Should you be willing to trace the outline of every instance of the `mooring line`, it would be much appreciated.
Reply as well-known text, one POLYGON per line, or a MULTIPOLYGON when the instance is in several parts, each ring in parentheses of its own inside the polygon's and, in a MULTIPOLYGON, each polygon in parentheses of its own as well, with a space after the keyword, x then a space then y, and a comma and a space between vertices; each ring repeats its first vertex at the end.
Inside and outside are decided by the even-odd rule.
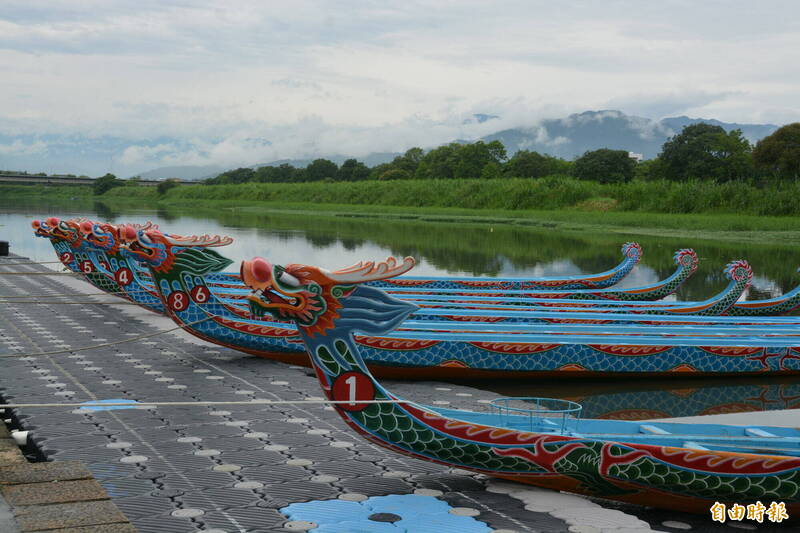
POLYGON ((128 343, 139 340, 156 336, 178 330, 204 322, 214 318, 210 316, 199 320, 183 324, 172 328, 117 341, 75 348, 64 349, 55 351, 20 354, 12 353, 0 354, 0 358, 9 358, 32 357, 52 355, 64 353, 71 353, 128 343))
POLYGON ((0 295, 0 299, 17 298, 36 298, 53 297, 60 298, 75 297, 94 296, 117 295, 121 295, 133 293, 150 293, 144 289, 139 289, 135 290, 101 292, 97 293, 66 293, 58 294, 54 293, 44 294, 9 295, 0 295))
POLYGON ((79 403, 30 403, 0 404, 0 409, 43 408, 57 407, 72 408, 101 407, 109 407, 124 406, 145 409, 161 406, 199 406, 197 407, 244 405, 282 405, 305 404, 344 405, 411 404, 416 403, 405 400, 318 400, 314 399, 298 400, 281 400, 255 399, 257 400, 227 401, 206 401, 140 402, 136 400, 125 402, 102 402, 97 400, 79 403))
POLYGON ((27 265, 25 266, 31 265, 54 264, 63 264, 63 261, 45 261, 41 262, 22 262, 12 263, 0 262, 0 266, 8 266, 27 265))
POLYGON ((38 275, 49 276, 82 276, 85 274, 73 272, 13 272, 15 271, 9 272, 0 270, 0 275, 21 275, 34 276, 38 275))
POLYGON ((135 305, 140 306, 141 304, 134 302, 113 301, 109 302, 95 301, 88 301, 84 302, 78 301, 52 301, 30 300, 14 300, 10 301, 0 300, 0 304, 30 304, 53 305, 135 305))

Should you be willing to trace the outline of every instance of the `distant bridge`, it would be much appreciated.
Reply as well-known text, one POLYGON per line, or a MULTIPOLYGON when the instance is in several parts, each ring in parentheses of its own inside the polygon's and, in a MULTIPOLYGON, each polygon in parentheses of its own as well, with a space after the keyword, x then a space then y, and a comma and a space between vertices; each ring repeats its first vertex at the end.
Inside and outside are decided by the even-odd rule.
MULTIPOLYGON (((0 174, 0 183, 11 183, 27 185, 43 184, 60 185, 91 185, 95 182, 95 178, 81 177, 73 177, 60 175, 42 176, 23 174, 0 174)), ((156 186, 164 180, 139 179, 131 183, 136 183, 147 186, 156 186)), ((194 181, 174 180, 180 184, 194 184, 194 181)))

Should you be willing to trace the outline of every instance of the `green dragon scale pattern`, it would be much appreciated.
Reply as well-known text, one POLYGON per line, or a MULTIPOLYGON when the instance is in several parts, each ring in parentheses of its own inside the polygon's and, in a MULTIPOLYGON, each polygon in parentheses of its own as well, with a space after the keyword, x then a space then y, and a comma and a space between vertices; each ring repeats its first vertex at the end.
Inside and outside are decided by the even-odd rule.
MULTIPOLYGON (((611 464, 606 478, 601 472, 601 462, 604 446, 608 455, 618 457, 641 449, 623 445, 598 441, 567 440, 543 443, 541 447, 547 456, 557 457, 549 467, 521 458, 495 453, 510 448, 525 448, 532 451, 532 444, 493 446, 476 442, 465 442, 435 431, 411 416, 395 404, 371 404, 362 410, 347 414, 362 433, 413 453, 447 463, 498 474, 529 475, 556 473, 577 480, 588 493, 606 497, 613 497, 637 492, 614 484, 615 480, 679 495, 712 500, 722 498, 726 495, 747 501, 759 499, 796 500, 800 490, 800 471, 796 470, 766 475, 722 475, 678 467, 649 456, 638 457, 633 461, 611 464), (562 456, 559 451, 565 447, 569 447, 562 456)), ((325 346, 318 346, 315 358, 327 374, 337 376, 347 370, 325 346)), ((334 345, 338 359, 354 367, 359 367, 345 341, 337 340, 334 345)), ((392 399, 379 388, 376 392, 376 400, 392 399)))

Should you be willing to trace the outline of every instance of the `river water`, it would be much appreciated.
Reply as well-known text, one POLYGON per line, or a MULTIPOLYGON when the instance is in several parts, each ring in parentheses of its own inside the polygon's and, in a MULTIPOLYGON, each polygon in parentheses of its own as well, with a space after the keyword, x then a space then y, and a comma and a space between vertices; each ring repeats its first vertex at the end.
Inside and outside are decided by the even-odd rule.
MULTIPOLYGON (((675 269, 671 255, 680 248, 694 248, 701 258, 698 270, 671 299, 702 300, 722 290, 727 282, 721 272, 728 261, 746 258, 754 268, 755 280, 745 299, 769 298, 787 291, 799 283, 800 250, 790 245, 724 242, 685 238, 638 236, 635 232, 605 233, 567 232, 548 227, 498 223, 433 222, 413 217, 316 216, 309 214, 245 210, 135 210, 111 208, 101 203, 74 203, 33 201, 14 206, 0 203, 0 240, 8 240, 12 252, 39 261, 56 260, 48 240, 33 237, 29 222, 34 218, 83 216, 115 223, 152 221, 166 231, 178 234, 224 234, 234 237, 234 244, 219 250, 235 261, 261 256, 276 264, 303 263, 337 269, 361 260, 410 255, 419 261, 412 275, 507 276, 528 277, 596 273, 612 267, 621 261, 620 246, 627 241, 638 241, 644 249, 643 260, 619 286, 629 287, 652 283, 668 276, 675 269)), ((506 380, 467 383, 476 387, 495 391, 500 395, 558 397, 578 401, 584 405, 583 416, 637 419, 800 407, 800 378, 741 378, 677 380, 565 380, 556 381, 506 380)))

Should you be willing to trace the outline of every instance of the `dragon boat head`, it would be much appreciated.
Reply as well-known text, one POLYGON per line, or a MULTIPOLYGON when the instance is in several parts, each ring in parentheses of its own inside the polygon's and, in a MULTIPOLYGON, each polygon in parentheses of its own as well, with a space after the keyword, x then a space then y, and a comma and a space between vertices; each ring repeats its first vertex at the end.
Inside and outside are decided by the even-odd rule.
POLYGON ((395 299, 379 289, 364 284, 393 277, 409 271, 416 264, 412 256, 399 260, 391 257, 381 262, 363 261, 349 267, 332 272, 318 267, 300 264, 272 265, 265 259, 258 257, 241 263, 241 279, 252 291, 248 297, 251 313, 256 316, 263 316, 268 313, 279 319, 295 321, 302 333, 312 338, 317 334, 326 335, 330 330, 339 329, 345 331, 357 330, 368 334, 379 335, 390 331, 417 309, 415 305, 395 299))
POLYGON ((112 224, 100 222, 94 222, 90 220, 84 220, 79 226, 83 239, 87 241, 90 245, 108 252, 116 252, 119 248, 120 241, 119 236, 119 227, 112 224))
POLYGON ((35 219, 31 223, 31 227, 33 228, 35 236, 46 238, 52 238, 52 228, 48 224, 46 220, 35 219))
POLYGON ((68 242, 74 248, 78 248, 84 241, 80 226, 86 219, 81 218, 64 220, 56 217, 50 217, 45 222, 50 228, 51 237, 68 242))
MULTIPOLYGON (((181 236, 166 234, 153 227, 127 225, 120 228, 119 232, 120 240, 125 247, 124 251, 138 261, 145 264, 157 272, 165 273, 171 271, 178 255, 190 249, 217 247, 227 245, 234 241, 231 237, 215 235, 189 236, 181 236)), ((214 265, 223 267, 230 264, 230 260, 222 258, 223 260, 215 261, 214 265)))

